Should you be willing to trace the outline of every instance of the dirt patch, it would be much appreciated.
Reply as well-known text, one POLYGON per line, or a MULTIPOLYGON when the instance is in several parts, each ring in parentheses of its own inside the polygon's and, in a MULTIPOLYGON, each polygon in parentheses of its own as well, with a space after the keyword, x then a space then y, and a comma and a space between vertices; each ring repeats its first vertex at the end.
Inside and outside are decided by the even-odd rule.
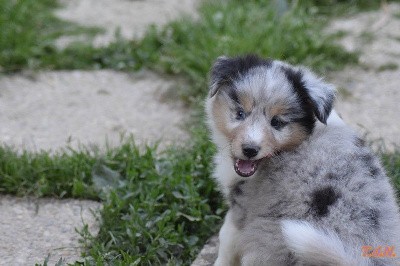
POLYGON ((98 229, 91 211, 97 211, 100 207, 100 203, 90 201, 68 200, 40 199, 18 198, 3 196, 0 199, 0 208, 1 218, 0 233, 1 237, 0 246, 0 265, 33 265, 36 263, 43 263, 45 258, 50 254, 49 265, 54 265, 61 257, 66 259, 65 261, 70 263, 80 259, 81 248, 78 242, 80 236, 75 232, 75 228, 79 230, 87 223, 91 232, 96 233, 98 229))
POLYGON ((0 113, 4 114, 0 118, 0 141, 7 145, 30 150, 54 150, 69 145, 76 148, 81 144, 88 145, 92 143, 103 145, 107 142, 112 146, 120 143, 121 135, 128 135, 133 134, 138 143, 161 141, 165 145, 174 140, 186 139, 187 134, 180 128, 187 112, 178 103, 166 102, 161 102, 163 95, 167 89, 175 84, 170 80, 164 79, 148 71, 143 71, 139 73, 129 74, 107 70, 100 71, 77 71, 41 72, 31 77, 17 75, 0 78, 0 113))

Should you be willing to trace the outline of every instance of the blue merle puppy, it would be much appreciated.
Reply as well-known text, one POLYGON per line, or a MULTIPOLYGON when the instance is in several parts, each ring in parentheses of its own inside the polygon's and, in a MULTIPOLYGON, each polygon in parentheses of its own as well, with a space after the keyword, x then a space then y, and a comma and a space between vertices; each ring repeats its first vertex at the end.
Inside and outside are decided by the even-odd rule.
POLYGON ((218 258, 215 265, 399 265, 394 251, 379 258, 373 254, 362 254, 363 246, 397 249, 400 257, 400 218, 393 189, 379 161, 356 133, 345 124, 332 108, 335 97, 335 89, 305 68, 292 66, 283 62, 250 56, 230 58, 224 57, 218 58, 211 70, 211 83, 206 105, 209 126, 218 149, 215 159, 216 168, 214 175, 230 207, 219 235, 220 243, 218 258))

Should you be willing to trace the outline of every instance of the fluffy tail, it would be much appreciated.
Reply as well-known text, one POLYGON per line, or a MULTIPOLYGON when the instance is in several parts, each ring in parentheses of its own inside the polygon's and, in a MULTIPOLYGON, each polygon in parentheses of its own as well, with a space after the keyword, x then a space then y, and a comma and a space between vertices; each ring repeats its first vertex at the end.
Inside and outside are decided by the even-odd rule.
POLYGON ((337 234, 331 231, 323 231, 316 228, 309 223, 304 221, 296 221, 286 220, 281 223, 283 236, 289 249, 302 261, 308 264, 317 265, 328 265, 343 266, 358 265, 362 266, 370 265, 369 260, 361 256, 361 249, 358 254, 354 254, 353 247, 349 246, 346 247, 340 239, 337 234))

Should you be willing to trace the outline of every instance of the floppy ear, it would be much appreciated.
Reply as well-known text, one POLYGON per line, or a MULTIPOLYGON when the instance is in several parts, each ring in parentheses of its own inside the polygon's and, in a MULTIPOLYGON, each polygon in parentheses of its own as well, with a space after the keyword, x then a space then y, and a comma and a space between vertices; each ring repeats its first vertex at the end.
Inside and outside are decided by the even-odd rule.
POLYGON ((335 91, 336 93, 335 87, 331 84, 325 82, 307 69, 301 69, 302 75, 302 82, 304 86, 308 93, 313 110, 315 115, 322 123, 326 124, 327 119, 332 109, 335 98, 335 91))
POLYGON ((210 79, 209 96, 210 98, 214 96, 218 91, 219 89, 223 84, 228 82, 230 68, 229 70, 230 60, 228 57, 224 56, 219 56, 221 57, 218 57, 210 71, 210 79))

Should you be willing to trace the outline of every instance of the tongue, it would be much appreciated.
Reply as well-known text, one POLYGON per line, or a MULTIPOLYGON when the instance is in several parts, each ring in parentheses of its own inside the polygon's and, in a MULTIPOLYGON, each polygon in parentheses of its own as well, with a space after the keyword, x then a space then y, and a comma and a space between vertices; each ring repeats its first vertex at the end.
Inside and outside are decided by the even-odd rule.
POLYGON ((253 170, 254 166, 254 163, 252 161, 248 160, 238 160, 238 161, 237 165, 239 170, 244 173, 249 173, 253 170))
POLYGON ((257 161, 245 160, 237 159, 235 163, 235 170, 239 175, 244 177, 248 177, 254 174, 256 170, 257 166, 257 161))

